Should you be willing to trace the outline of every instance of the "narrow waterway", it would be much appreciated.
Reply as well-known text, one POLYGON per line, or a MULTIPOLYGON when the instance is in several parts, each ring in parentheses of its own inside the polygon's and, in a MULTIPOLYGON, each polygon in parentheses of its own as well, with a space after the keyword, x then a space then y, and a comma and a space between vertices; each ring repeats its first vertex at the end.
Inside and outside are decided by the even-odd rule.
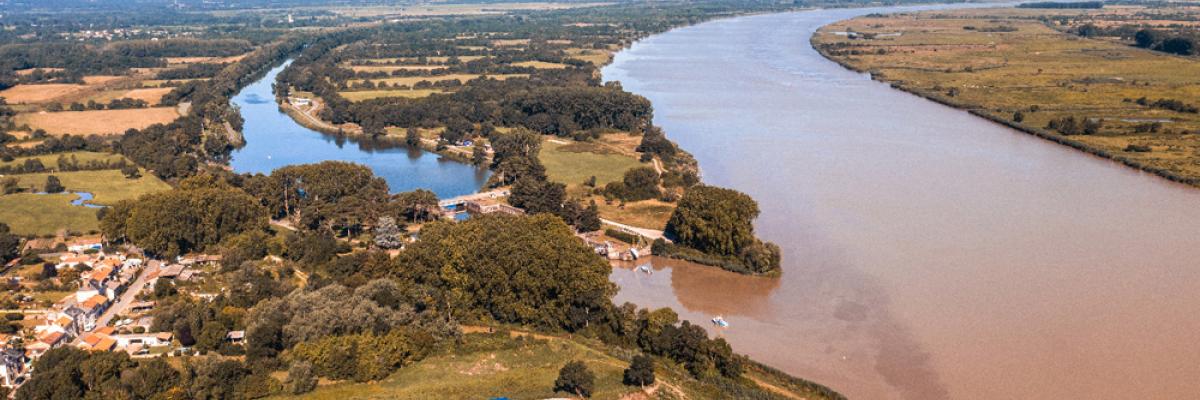
POLYGON ((810 35, 822 25, 859 15, 897 9, 845 9, 740 17, 678 29, 645 39, 618 54, 603 76, 654 102, 657 124, 699 160, 706 182, 746 191, 760 202, 759 233, 784 248, 784 273, 781 279, 754 278, 656 260, 654 275, 617 268, 611 279, 622 287, 617 301, 676 308, 686 318, 705 323, 720 314, 732 324, 720 332, 737 350, 793 374, 827 384, 855 399, 1180 399, 1200 396, 1200 190, 1189 188, 1011 130, 887 87, 824 59, 809 46, 810 35))
POLYGON ((475 193, 487 180, 489 173, 486 169, 481 169, 427 152, 408 148, 402 145, 343 138, 314 131, 298 124, 277 106, 272 89, 276 77, 288 64, 271 69, 262 79, 246 87, 233 98, 233 103, 238 106, 245 121, 243 132, 247 144, 234 152, 231 164, 236 172, 266 173, 283 166, 333 160, 350 161, 368 166, 379 176, 386 180, 392 192, 402 192, 420 188, 432 190, 440 199, 475 193))

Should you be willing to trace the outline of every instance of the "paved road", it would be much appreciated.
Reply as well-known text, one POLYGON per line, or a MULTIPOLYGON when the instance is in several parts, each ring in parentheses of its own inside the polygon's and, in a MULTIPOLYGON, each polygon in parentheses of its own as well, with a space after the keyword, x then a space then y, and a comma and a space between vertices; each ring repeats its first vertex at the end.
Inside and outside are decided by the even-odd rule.
POLYGON ((136 299, 137 294, 141 292, 149 283, 147 277, 151 272, 151 267, 146 267, 138 277, 119 298, 118 301, 107 309, 96 322, 96 327, 100 327, 107 326, 109 321, 117 315, 122 314, 136 299))
POLYGON ((620 228, 629 230, 648 238, 651 240, 663 239, 669 242, 671 241, 665 237, 663 231, 636 227, 601 218, 602 223, 620 228))

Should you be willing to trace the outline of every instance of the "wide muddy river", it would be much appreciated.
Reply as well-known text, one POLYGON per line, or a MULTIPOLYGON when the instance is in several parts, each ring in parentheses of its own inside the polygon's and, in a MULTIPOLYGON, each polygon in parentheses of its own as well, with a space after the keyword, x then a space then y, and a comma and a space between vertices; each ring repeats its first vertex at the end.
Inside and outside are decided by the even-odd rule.
POLYGON ((793 374, 820 382, 856 399, 1179 399, 1200 397, 1200 191, 1026 135, 888 87, 824 59, 809 46, 810 35, 822 25, 880 9, 844 9, 752 16, 714 21, 649 37, 618 54, 603 76, 653 101, 657 123, 700 161, 705 182, 746 191, 760 203, 759 234, 784 248, 784 274, 778 279, 744 277, 712 269, 656 261, 653 275, 617 268, 611 278, 622 287, 617 300, 673 308, 696 322, 722 315, 732 326, 719 332, 739 351, 793 374))

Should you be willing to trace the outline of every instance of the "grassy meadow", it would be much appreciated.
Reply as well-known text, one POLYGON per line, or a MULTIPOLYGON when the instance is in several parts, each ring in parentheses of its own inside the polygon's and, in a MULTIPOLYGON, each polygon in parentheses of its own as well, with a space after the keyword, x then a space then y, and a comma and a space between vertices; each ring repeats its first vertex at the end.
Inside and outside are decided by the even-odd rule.
MULTIPOLYGON (((729 397, 711 384, 695 380, 681 367, 663 359, 656 360, 656 377, 658 383, 644 390, 622 384, 623 370, 629 365, 628 354, 615 354, 601 344, 587 340, 538 335, 536 339, 522 333, 472 333, 465 335, 463 344, 401 369, 383 381, 368 383, 325 383, 312 392, 300 396, 276 397, 272 399, 342 400, 359 399, 488 399, 502 397, 513 399, 540 399, 574 397, 566 393, 552 391, 560 368, 568 361, 576 360, 583 361, 596 377, 592 399, 704 399, 729 397)), ((746 389, 756 391, 763 399, 824 399, 819 395, 808 391, 796 381, 790 381, 752 365, 739 385, 767 389, 746 389)))
POLYGON ((122 200, 134 199, 142 195, 160 191, 169 190, 170 186, 153 175, 142 170, 142 177, 135 179, 128 179, 118 170, 94 170, 90 171, 55 172, 12 175, 18 179, 19 186, 29 188, 36 188, 39 192, 44 185, 48 175, 53 175, 58 178, 67 191, 88 192, 94 195, 92 203, 100 205, 111 205, 122 200))
POLYGON ((14 233, 21 235, 34 235, 39 236, 55 234, 58 230, 63 229, 83 233, 100 229, 96 214, 99 209, 72 205, 71 201, 78 199, 78 195, 70 193, 50 194, 16 193, 18 194, 0 195, 0 222, 8 224, 14 233))
POLYGON ((1200 104, 1200 63, 1197 59, 1172 56, 1112 41, 1088 39, 1064 32, 1036 19, 1043 13, 1058 15, 1089 12, 1078 10, 978 9, 866 16, 823 26, 812 39, 814 46, 830 58, 850 68, 871 73, 877 78, 901 89, 960 108, 1031 133, 1176 180, 1200 186, 1200 114, 1175 111, 1141 104, 1136 100, 1145 97, 1149 103, 1163 98, 1193 105, 1200 104), (1047 127, 1051 120, 1067 119, 1103 121, 1099 129, 1089 134, 1067 134, 1047 127))
POLYGON ((635 157, 627 155, 597 144, 588 142, 574 142, 567 139, 552 138, 543 142, 542 149, 538 157, 545 167, 550 180, 573 186, 580 185, 591 176, 597 177, 597 186, 601 187, 609 182, 620 181, 625 171, 641 165, 635 157))

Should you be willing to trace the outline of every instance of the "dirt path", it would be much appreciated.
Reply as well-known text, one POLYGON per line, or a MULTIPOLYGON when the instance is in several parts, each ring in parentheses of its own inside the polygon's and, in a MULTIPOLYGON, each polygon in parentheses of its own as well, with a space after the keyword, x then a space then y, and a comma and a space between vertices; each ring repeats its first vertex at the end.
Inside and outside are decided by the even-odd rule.
POLYGON ((669 241, 671 240, 666 239, 663 231, 637 227, 619 223, 618 222, 606 219, 601 219, 602 223, 629 230, 646 237, 652 241, 660 238, 669 241))
POLYGON ((796 400, 805 400, 808 398, 797 395, 793 392, 766 382, 750 375, 746 374, 745 376, 762 388, 788 398, 796 400))

